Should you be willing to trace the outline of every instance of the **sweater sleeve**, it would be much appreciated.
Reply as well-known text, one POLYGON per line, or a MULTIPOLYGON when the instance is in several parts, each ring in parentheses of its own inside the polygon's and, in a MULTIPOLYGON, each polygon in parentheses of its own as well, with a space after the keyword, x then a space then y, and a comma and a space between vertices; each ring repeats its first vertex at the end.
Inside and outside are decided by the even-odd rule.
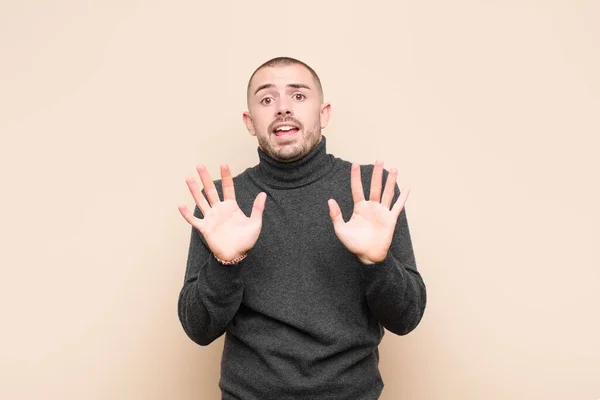
MULTIPOLYGON (((241 272, 244 260, 238 264, 226 266, 219 263, 213 256, 201 234, 197 229, 192 228, 184 283, 179 295, 178 304, 178 314, 180 322, 185 332, 191 340, 200 345, 205 346, 211 343, 223 334, 239 308, 243 294, 243 283, 241 272)), ((201 212, 196 205, 194 215, 197 217, 201 216, 201 212)))
MULTIPOLYGON (((426 287, 422 278, 417 269, 405 210, 403 209, 398 219, 389 251, 385 259, 378 263, 361 265, 361 275, 365 285, 367 302, 371 311, 383 326, 391 332, 400 335, 407 334, 416 328, 424 314, 427 298, 426 287)), ((400 193, 397 185, 393 205, 397 200, 400 193)))

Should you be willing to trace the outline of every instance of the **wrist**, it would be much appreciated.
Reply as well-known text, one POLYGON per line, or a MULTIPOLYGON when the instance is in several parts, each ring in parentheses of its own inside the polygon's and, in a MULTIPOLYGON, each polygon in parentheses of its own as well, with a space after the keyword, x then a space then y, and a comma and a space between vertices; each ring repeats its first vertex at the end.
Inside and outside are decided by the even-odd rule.
POLYGON ((387 252, 386 254, 381 256, 377 258, 371 258, 364 256, 357 256, 360 262, 366 265, 369 265, 378 264, 384 261, 387 257, 387 252))
POLYGON ((367 265, 375 264, 376 263, 366 258, 358 257, 360 262, 367 265))

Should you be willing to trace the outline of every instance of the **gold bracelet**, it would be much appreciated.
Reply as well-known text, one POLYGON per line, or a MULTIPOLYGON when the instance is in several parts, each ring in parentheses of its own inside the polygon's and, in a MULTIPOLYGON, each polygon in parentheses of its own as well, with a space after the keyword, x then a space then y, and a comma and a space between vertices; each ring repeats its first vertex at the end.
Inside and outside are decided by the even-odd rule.
POLYGON ((213 253, 214 258, 220 263, 224 265, 231 265, 239 263, 239 262, 247 257, 247 253, 234 259, 230 261, 225 261, 220 259, 213 253))

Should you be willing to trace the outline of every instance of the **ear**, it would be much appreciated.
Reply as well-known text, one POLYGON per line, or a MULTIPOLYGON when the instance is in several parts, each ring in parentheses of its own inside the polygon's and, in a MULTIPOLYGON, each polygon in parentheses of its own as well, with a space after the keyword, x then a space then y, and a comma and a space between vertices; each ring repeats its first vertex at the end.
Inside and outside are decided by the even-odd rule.
POLYGON ((330 103, 325 103, 321 105, 320 120, 321 129, 324 129, 327 125, 330 119, 331 107, 330 103))
POLYGON ((247 128, 247 129, 252 136, 256 136, 256 134, 254 126, 250 113, 247 111, 243 113, 243 120, 247 128))

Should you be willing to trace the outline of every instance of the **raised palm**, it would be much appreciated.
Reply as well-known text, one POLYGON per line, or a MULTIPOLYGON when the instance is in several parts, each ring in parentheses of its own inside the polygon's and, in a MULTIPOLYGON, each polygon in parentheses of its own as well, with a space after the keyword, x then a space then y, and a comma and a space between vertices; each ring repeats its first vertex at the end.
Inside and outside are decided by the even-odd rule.
POLYGON ((391 244, 397 220, 410 192, 408 188, 402 191, 394 206, 390 209, 393 198, 397 175, 397 171, 393 168, 388 175, 383 194, 381 192, 383 168, 383 163, 376 162, 373 171, 369 201, 365 200, 360 174, 360 167, 357 163, 352 165, 351 174, 351 188, 354 204, 353 214, 348 222, 344 221, 339 206, 335 200, 329 200, 330 216, 334 225, 335 233, 342 243, 363 262, 368 264, 380 262, 385 259, 391 244))
POLYGON ((221 168, 223 195, 223 200, 220 199, 217 190, 209 173, 202 164, 197 167, 206 195, 206 199, 193 178, 187 178, 186 182, 193 197, 204 218, 198 218, 184 205, 179 205, 179 211, 186 220, 202 234, 213 254, 223 260, 231 260, 248 252, 256 243, 262 227, 262 219, 266 198, 266 193, 259 193, 255 199, 250 217, 247 217, 237 204, 232 176, 229 168, 225 163, 221 168))

